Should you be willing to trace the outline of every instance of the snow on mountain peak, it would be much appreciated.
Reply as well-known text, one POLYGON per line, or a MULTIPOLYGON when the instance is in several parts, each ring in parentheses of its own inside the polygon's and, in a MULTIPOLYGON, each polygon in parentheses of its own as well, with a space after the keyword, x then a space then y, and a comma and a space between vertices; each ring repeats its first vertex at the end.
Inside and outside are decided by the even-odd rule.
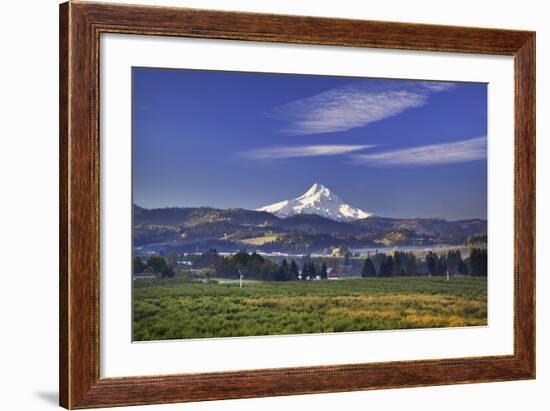
POLYGON ((338 197, 333 195, 329 189, 323 185, 318 183, 314 183, 309 190, 307 190, 304 194, 297 198, 306 201, 313 201, 318 200, 322 197, 332 198, 333 197, 338 197))
POLYGON ((373 214, 351 206, 345 203, 335 194, 325 186, 316 182, 302 195, 294 199, 286 200, 269 205, 256 209, 256 211, 266 211, 281 217, 289 217, 298 214, 314 214, 337 221, 349 221, 371 217, 373 214))
POLYGON ((323 185, 318 183, 314 183, 306 193, 304 193, 304 196, 311 196, 323 192, 330 193, 330 190, 323 185))

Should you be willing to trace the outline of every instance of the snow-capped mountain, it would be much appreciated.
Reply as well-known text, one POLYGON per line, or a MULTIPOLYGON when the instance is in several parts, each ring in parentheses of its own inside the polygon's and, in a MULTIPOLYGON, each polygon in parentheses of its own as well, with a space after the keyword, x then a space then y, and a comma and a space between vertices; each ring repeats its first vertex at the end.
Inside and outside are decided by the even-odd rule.
POLYGON ((302 195, 294 199, 286 200, 256 209, 256 211, 264 211, 274 214, 279 217, 289 217, 298 214, 314 214, 337 221, 349 221, 367 218, 373 215, 373 214, 351 206, 345 203, 335 194, 322 184, 314 183, 311 188, 302 195))

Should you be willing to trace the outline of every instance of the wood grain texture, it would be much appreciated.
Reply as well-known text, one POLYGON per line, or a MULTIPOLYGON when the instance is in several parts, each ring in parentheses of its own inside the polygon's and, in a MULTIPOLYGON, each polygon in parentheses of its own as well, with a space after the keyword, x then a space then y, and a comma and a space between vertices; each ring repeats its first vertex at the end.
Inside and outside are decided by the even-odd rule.
POLYGON ((68 345, 68 307, 69 303, 68 284, 68 212, 68 163, 69 159, 67 151, 68 145, 68 109, 69 105, 68 90, 68 29, 68 4, 60 5, 59 30, 60 34, 59 41, 59 99, 60 103, 59 112, 59 183, 60 187, 59 196, 59 296, 60 300, 59 323, 59 388, 59 400, 61 404, 69 404, 68 391, 69 380, 68 345))
POLYGON ((535 179, 536 175, 535 152, 536 143, 535 138, 535 37, 534 33, 515 54, 516 98, 515 106, 516 156, 515 187, 515 224, 516 228, 515 249, 516 293, 515 308, 516 314, 515 323, 517 355, 523 362, 525 367, 530 367, 535 375, 535 285, 536 259, 535 252, 536 206, 535 179))
POLYGON ((190 9, 69 2, 60 6, 60 402, 67 409, 282 395, 527 379, 535 377, 535 36, 534 32, 290 16, 222 12, 190 9), (277 42, 432 51, 496 54, 514 56, 516 84, 515 119, 516 142, 515 189, 515 278, 514 355, 507 356, 310 367, 145 377, 100 378, 99 367, 99 142, 99 53, 101 33, 119 33, 277 42))

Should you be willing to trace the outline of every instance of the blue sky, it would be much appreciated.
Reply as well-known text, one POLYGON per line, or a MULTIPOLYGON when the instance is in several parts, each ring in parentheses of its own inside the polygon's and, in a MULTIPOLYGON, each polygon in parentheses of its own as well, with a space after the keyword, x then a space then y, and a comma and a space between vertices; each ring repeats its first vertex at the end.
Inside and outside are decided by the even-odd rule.
POLYGON ((238 207, 251 209, 300 195, 316 182, 328 187, 350 205, 381 216, 396 217, 437 217, 449 219, 487 218, 487 172, 486 149, 487 123, 487 84, 415 81, 323 76, 142 68, 133 68, 133 202, 147 208, 176 206, 191 207, 206 206, 220 208, 238 207))

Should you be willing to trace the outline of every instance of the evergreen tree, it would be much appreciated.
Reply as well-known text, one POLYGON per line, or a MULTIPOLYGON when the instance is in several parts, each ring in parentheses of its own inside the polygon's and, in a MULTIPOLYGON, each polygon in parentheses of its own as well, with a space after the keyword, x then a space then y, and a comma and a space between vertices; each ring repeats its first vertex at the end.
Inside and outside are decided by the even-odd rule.
POLYGON ((392 275, 394 268, 394 260, 392 256, 389 256, 387 260, 387 275, 390 276, 392 275))
POLYGON ((298 278, 299 272, 298 267, 295 261, 293 260, 292 259, 289 269, 289 276, 291 280, 297 280, 298 278))
POLYGON ((460 252, 459 250, 458 255, 459 257, 457 267, 457 272, 460 274, 466 275, 468 271, 467 270, 467 266, 464 261, 460 252))
POLYGON ((275 279, 275 281, 287 281, 289 276, 289 268, 286 259, 283 259, 283 260, 276 270, 275 279))
POLYGON ((309 270, 310 274, 309 274, 311 278, 315 278, 317 274, 317 270, 314 262, 310 262, 310 265, 309 270))
POLYGON ((426 256, 426 263, 428 270, 428 274, 432 275, 436 275, 437 271, 437 264, 438 260, 437 255, 430 251, 426 256))
MULTIPOLYGON (((387 258, 386 254, 385 253, 381 253, 377 251, 374 255, 370 256, 371 259, 377 272, 380 273, 382 264, 387 258)), ((377 275, 381 276, 380 274, 377 275)))
POLYGON ((474 276, 478 276, 479 274, 480 258, 480 254, 478 249, 473 247, 470 251, 469 259, 471 268, 471 274, 474 276))
POLYGON ((406 274, 410 276, 416 276, 417 274, 416 257, 411 251, 407 256, 406 270, 406 274))
POLYGON ((289 280, 290 278, 289 267, 286 258, 282 261, 281 265, 281 269, 283 281, 289 280))
POLYGON ((402 273, 402 267, 401 254, 398 250, 394 252, 393 262, 392 275, 395 276, 400 276, 402 273))
POLYGON ((387 275, 387 264, 386 260, 382 260, 378 274, 379 277, 386 277, 387 275))
POLYGON ((388 277, 392 275, 393 271, 394 263, 393 258, 392 256, 388 256, 382 263, 379 272, 379 276, 382 277, 388 277))
POLYGON ((309 267, 308 263, 304 262, 302 270, 302 280, 306 280, 306 278, 309 274, 309 267))
POLYGON ((446 261, 447 265, 447 268, 450 274, 453 274, 460 273, 460 267, 463 262, 460 250, 452 250, 447 253, 446 261))
POLYGON ((487 250, 477 249, 479 248, 473 248, 470 252, 470 257, 469 257, 471 269, 471 274, 474 276, 487 276, 487 250))
POLYGON ((447 268, 448 270, 446 259, 444 255, 440 256, 437 263, 436 274, 439 275, 446 275, 447 273, 447 268))
POLYGON ((325 262, 323 260, 321 267, 321 271, 320 273, 321 279, 327 279, 327 266, 325 262))
POLYGON ((481 257, 482 255, 481 262, 481 276, 487 276, 488 266, 488 262, 487 251, 488 250, 484 249, 482 250, 481 251, 481 257))
POLYGON ((464 275, 468 275, 468 270, 467 266, 464 261, 460 260, 462 261, 459 262, 458 269, 459 274, 464 275))
POLYGON ((377 276, 375 268, 373 263, 370 257, 367 257, 364 264, 361 276, 364 278, 369 277, 375 277, 377 276))
POLYGON ((348 265, 350 265, 350 257, 351 253, 346 249, 346 250, 343 257, 344 257, 343 264, 347 266, 348 265))

